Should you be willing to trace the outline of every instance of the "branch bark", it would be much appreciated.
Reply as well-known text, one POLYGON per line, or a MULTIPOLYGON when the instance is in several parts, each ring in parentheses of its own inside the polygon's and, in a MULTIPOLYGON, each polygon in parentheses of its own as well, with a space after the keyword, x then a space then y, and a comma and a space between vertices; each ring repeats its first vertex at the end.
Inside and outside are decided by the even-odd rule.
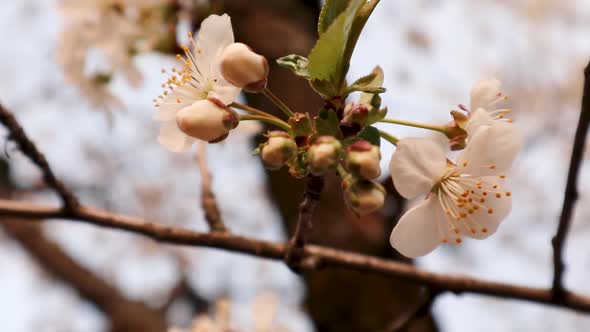
POLYGON ((555 301, 559 301, 562 297, 566 295, 563 283, 563 276, 565 269, 565 264, 563 258, 563 250, 571 222, 574 205, 578 197, 577 186, 577 182, 579 171, 583 158, 583 154, 588 130, 590 123, 590 62, 585 69, 584 73, 585 77, 581 109, 580 115, 574 141, 564 198, 562 210, 557 231, 552 240, 553 249, 554 273, 552 288, 555 301))
MULTIPOLYGON (((313 226, 312 221, 313 215, 320 200, 321 193, 324 186, 324 179, 321 177, 309 176, 306 181, 306 186, 304 194, 304 198, 299 207, 299 215, 294 233, 290 240, 287 252, 285 256, 285 261, 290 268, 295 271, 299 271, 304 258, 304 247, 307 241, 307 238, 313 226)), ((311 260, 308 262, 315 262, 312 264, 317 264, 317 261, 311 260)))
MULTIPOLYGON (((397 277, 415 283, 433 287, 442 291, 449 291, 455 293, 472 293, 512 299, 523 300, 590 313, 590 297, 566 291, 560 299, 555 301, 551 290, 490 281, 464 276, 433 273, 406 264, 393 261, 315 245, 308 245, 303 248, 305 257, 321 261, 321 265, 302 265, 307 269, 315 269, 321 267, 336 267, 397 277)), ((0 216, 32 220, 49 219, 71 220, 107 228, 123 230, 146 236, 163 243, 215 248, 281 261, 287 252, 288 244, 257 240, 249 238, 221 233, 204 233, 166 226, 123 215, 115 214, 102 210, 82 206, 70 213, 65 213, 62 209, 40 205, 4 200, 0 200, 0 216)))
POLYGON ((12 113, 10 112, 0 104, 0 122, 9 130, 9 134, 8 138, 16 143, 19 149, 41 170, 44 180, 48 186, 55 190, 60 197, 65 210, 74 210, 79 204, 77 198, 69 191, 61 181, 57 179, 48 162, 44 155, 39 151, 35 145, 29 138, 12 113))
POLYGON ((209 226, 210 231, 217 232, 227 232, 227 229, 224 224, 221 216, 215 196, 212 190, 212 181, 206 157, 207 149, 207 142, 199 142, 199 150, 197 156, 197 160, 199 167, 201 179, 201 204, 205 214, 205 218, 209 226))

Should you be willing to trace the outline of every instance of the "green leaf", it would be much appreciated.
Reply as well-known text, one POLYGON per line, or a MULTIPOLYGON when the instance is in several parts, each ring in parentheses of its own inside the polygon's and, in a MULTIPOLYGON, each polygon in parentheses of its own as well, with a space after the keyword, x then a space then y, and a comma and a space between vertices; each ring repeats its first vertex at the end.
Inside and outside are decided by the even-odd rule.
POLYGON ((380 147, 381 137, 378 129, 372 126, 367 126, 361 131, 357 134, 358 138, 366 140, 372 144, 380 147))
POLYGON ((318 25, 318 31, 319 35, 323 34, 330 26, 337 17, 341 13, 345 10, 348 4, 349 0, 326 0, 324 5, 320 13, 318 25))
POLYGON ((309 63, 308 68, 311 79, 315 80, 332 82, 335 86, 340 86, 348 69, 349 59, 345 59, 345 54, 356 15, 366 0, 350 0, 348 7, 336 18, 325 32, 320 37, 309 55, 309 63))
POLYGON ((264 144, 259 145, 256 149, 255 149, 251 152, 252 156, 257 156, 261 154, 262 146, 264 144))
POLYGON ((386 117, 388 111, 387 107, 385 107, 381 109, 378 107, 373 107, 373 108, 369 110, 369 113, 367 119, 367 124, 373 124, 377 122, 378 122, 386 117))
POLYGON ((308 69, 308 59, 299 55, 293 54, 291 55, 285 56, 276 60, 276 61, 279 66, 290 70, 297 75, 303 77, 308 78, 310 77, 308 69))
POLYGON ((371 73, 356 80, 353 84, 348 87, 348 92, 359 91, 371 94, 377 94, 385 92, 385 88, 382 87, 384 80, 384 74, 382 69, 380 66, 376 66, 371 73))
POLYGON ((335 112, 331 110, 322 109, 319 113, 314 119, 317 135, 328 135, 333 136, 337 138, 342 138, 342 134, 340 130, 340 123, 337 116, 335 112))
POLYGON ((289 118, 288 123, 291 127, 292 132, 295 137, 307 136, 313 134, 313 129, 312 122, 308 113, 302 114, 304 113, 296 113, 293 117, 289 118))

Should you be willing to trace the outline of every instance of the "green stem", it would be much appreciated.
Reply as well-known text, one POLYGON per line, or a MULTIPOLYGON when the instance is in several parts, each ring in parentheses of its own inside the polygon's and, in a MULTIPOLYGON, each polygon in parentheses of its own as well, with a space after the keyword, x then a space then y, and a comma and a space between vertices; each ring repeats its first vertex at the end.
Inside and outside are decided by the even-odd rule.
POLYGON ((337 166, 337 170, 341 178, 343 179, 349 174, 344 168, 341 164, 338 164, 337 166))
POLYGON ((288 117, 293 117, 294 113, 292 112, 288 106, 287 106, 277 97, 266 87, 265 88, 262 92, 264 96, 265 96, 284 112, 288 117))
POLYGON ((233 107, 247 112, 252 114, 257 115, 275 118, 280 119, 273 115, 263 111, 250 106, 235 102, 234 102, 228 106, 233 107))
POLYGON ((436 131, 445 134, 447 133, 447 130, 445 126, 432 125, 414 122, 402 120, 392 119, 386 119, 388 118, 378 121, 380 122, 389 123, 407 126, 419 128, 436 131))
POLYGON ((285 122, 277 118, 273 117, 258 115, 244 114, 240 114, 239 117, 240 121, 244 121, 253 120, 261 121, 274 125, 283 129, 287 131, 290 131, 290 126, 285 122))
POLYGON ((391 144, 396 145, 399 140, 398 138, 384 131, 380 130, 379 131, 380 135, 386 140, 390 142, 391 144))

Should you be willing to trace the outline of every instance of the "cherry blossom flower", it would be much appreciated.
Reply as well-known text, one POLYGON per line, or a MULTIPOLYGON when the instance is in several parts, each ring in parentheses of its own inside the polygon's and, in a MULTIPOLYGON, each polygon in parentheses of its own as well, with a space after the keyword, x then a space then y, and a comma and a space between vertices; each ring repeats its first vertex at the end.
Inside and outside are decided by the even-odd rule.
POLYGON ((153 101, 158 109, 153 119, 162 123, 158 141, 165 147, 174 152, 181 152, 186 150, 191 146, 195 139, 187 135, 178 127, 176 119, 178 112, 192 105, 196 102, 207 99, 215 99, 226 105, 232 104, 242 90, 232 85, 223 78, 220 72, 220 57, 225 47, 235 42, 229 15, 223 15, 211 15, 203 21, 196 41, 190 35, 192 50, 188 46, 183 46, 186 57, 178 56, 179 60, 183 61, 184 67, 181 71, 173 67, 170 74, 164 68, 161 72, 169 74, 168 80, 161 86, 165 89, 162 94, 153 101))
POLYGON ((57 50, 57 60, 63 68, 65 79, 95 106, 109 110, 122 108, 123 104, 108 88, 112 76, 121 72, 132 86, 138 87, 142 80, 142 75, 133 62, 133 57, 137 54, 150 51, 174 38, 170 31, 165 13, 171 4, 171 0, 149 0, 145 1, 133 0, 60 0, 59 7, 65 21, 65 26, 59 37, 59 46, 57 50), (101 65, 98 71, 88 64, 98 61, 101 65))
POLYGON ((446 158, 444 149, 432 140, 413 138, 400 140, 391 161, 390 169, 395 187, 403 197, 410 199, 426 193, 427 199, 405 213, 393 230, 390 239, 391 245, 406 257, 422 256, 432 251, 441 243, 460 244, 465 236, 477 239, 484 239, 495 233, 499 225, 511 210, 511 193, 503 188, 505 175, 522 146, 522 139, 518 130, 508 123, 500 122, 499 124, 483 126, 474 133, 466 149, 460 153, 455 164, 446 158))
POLYGON ((513 122, 512 118, 507 118, 506 115, 512 112, 509 108, 501 107, 501 102, 507 100, 508 96, 504 95, 501 90, 502 84, 499 80, 493 78, 477 81, 470 92, 470 108, 466 121, 462 126, 470 136, 482 125, 493 125, 496 121, 505 122, 513 122))

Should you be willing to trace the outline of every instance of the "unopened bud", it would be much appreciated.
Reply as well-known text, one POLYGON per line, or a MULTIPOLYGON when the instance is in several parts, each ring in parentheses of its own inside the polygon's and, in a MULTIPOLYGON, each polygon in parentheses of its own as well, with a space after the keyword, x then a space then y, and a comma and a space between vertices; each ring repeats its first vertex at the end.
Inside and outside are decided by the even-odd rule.
POLYGON ((378 147, 365 140, 361 140, 350 145, 347 150, 346 160, 346 166, 349 171, 355 175, 368 180, 375 179, 381 175, 380 161, 381 157, 380 151, 378 147))
POLYGON ((363 128, 367 123, 368 118, 369 114, 369 110, 367 106, 360 104, 352 103, 348 103, 345 107, 343 114, 343 118, 341 121, 341 125, 351 126, 357 124, 363 128))
POLYGON ((260 92, 266 87, 267 77, 269 70, 269 66, 265 57, 254 52, 246 45, 242 43, 232 43, 225 48, 221 56, 221 61, 220 66, 221 72, 224 78, 233 85, 244 89, 249 92, 260 92))
POLYGON ((313 175, 318 176, 324 175, 328 171, 334 168, 338 162, 342 149, 341 143, 335 138, 331 136, 319 136, 309 148, 307 153, 309 161, 310 171, 313 175))
POLYGON ((381 185, 373 181, 355 178, 349 175, 346 179, 343 180, 342 185, 345 200, 350 209, 359 216, 365 215, 380 209, 384 204, 386 191, 381 185))
POLYGON ((180 110, 176 115, 176 121, 179 129, 187 135, 195 138, 213 143, 218 142, 226 138, 230 130, 238 126, 239 121, 234 111, 230 109, 217 99, 209 98, 210 99, 196 101, 191 105, 180 110))
POLYGON ((268 140, 261 148, 261 156, 264 166, 269 169, 278 169, 281 167, 295 156, 297 152, 297 146, 293 138, 291 138, 285 131, 272 131, 268 133, 268 140))

